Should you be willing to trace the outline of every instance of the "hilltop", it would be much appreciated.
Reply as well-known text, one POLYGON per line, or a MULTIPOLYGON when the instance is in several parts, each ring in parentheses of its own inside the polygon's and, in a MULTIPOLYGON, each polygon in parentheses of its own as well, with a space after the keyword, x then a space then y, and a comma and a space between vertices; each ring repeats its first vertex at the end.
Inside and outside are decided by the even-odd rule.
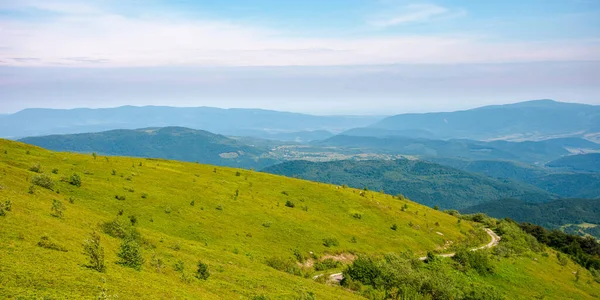
MULTIPOLYGON (((0 140, 0 198, 3 207, 0 219, 0 298, 112 298, 191 298, 214 299, 250 298, 257 299, 352 299, 379 293, 368 286, 352 285, 358 292, 316 281, 310 278, 320 270, 341 271, 357 256, 404 252, 416 258, 431 252, 445 252, 449 246, 470 247, 489 243, 487 235, 478 225, 420 205, 408 200, 374 192, 312 182, 245 170, 166 160, 54 152, 17 142, 0 140), (82 245, 95 245, 94 230, 105 253, 105 272, 91 269, 82 245), (341 259, 340 264, 326 258, 341 259)), ((552 250, 533 252, 524 256, 498 256, 496 271, 487 276, 451 270, 443 286, 434 272, 418 293, 429 293, 427 286, 436 290, 453 285, 452 293, 486 294, 492 290, 512 299, 536 297, 592 299, 600 288, 587 270, 579 270, 576 283, 572 272, 578 270, 572 262, 565 266, 559 265, 552 250)), ((435 265, 413 265, 424 272, 435 265)), ((439 268, 454 268, 450 260, 439 268)), ((499 250, 511 246, 500 241, 499 250)))
POLYGON ((277 163, 275 159, 267 158, 268 148, 250 146, 224 136, 205 131, 179 127, 165 127, 163 128, 151 128, 132 130, 114 130, 96 133, 85 133, 69 135, 56 135, 24 138, 19 141, 58 151, 72 151, 86 153, 96 152, 103 155, 113 155, 171 159, 192 162, 225 166, 233 166, 243 168, 261 168, 277 163))

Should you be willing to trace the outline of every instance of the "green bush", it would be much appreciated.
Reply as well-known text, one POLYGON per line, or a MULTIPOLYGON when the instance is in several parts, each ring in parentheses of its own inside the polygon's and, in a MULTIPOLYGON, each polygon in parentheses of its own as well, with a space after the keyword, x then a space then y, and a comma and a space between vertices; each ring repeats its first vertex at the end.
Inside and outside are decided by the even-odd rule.
POLYGON ((362 215, 358 213, 353 213, 352 216, 353 218, 358 220, 362 219, 362 215))
POLYGON ((396 231, 398 227, 397 224, 393 224, 390 228, 391 229, 395 231, 396 231))
POLYGON ((197 278, 202 280, 206 280, 209 278, 210 274, 209 270, 208 269, 208 265, 202 262, 203 261, 198 261, 197 268, 196 276, 197 278))
POLYGON ((268 259, 267 258, 266 264, 271 267, 277 270, 289 273, 295 275, 300 276, 302 275, 302 271, 295 261, 289 258, 284 259, 282 258, 276 257, 272 257, 268 259))
POLYGON ((51 240, 49 236, 45 235, 40 238, 40 241, 36 244, 40 247, 47 249, 59 251, 64 252, 69 252, 64 247, 51 240))
POLYGON ((53 217, 62 218, 64 214, 65 209, 66 209, 62 201, 54 199, 52 205, 51 209, 53 217))
POLYGON ((489 275, 495 273, 495 268, 486 251, 471 251, 463 248, 457 251, 455 255, 452 259, 458 264, 459 268, 465 271, 472 269, 481 275, 489 275))
POLYGON ((31 171, 37 173, 42 173, 42 169, 41 168, 40 163, 36 163, 32 165, 29 169, 31 171))
POLYGON ((108 235, 116 238, 125 239, 130 239, 134 240, 141 241, 141 236, 139 232, 131 225, 131 220, 128 222, 119 218, 117 218, 112 221, 102 223, 101 227, 104 233, 108 235))
POLYGON ((326 247, 330 247, 339 246, 339 243, 337 239, 335 238, 326 238, 322 240, 324 246, 326 247))
MULTIPOLYGON (((7 211, 12 211, 12 201, 10 200, 6 200, 4 205, 3 208, 7 211)), ((2 205, 0 202, 0 207, 2 207, 2 205)))
POLYGON ((314 264, 314 268, 316 271, 320 271, 338 268, 342 265, 341 262, 335 260, 331 258, 329 258, 324 260, 315 262, 314 264))
POLYGON ((41 175, 36 175, 32 177, 31 182, 34 186, 35 185, 51 190, 53 190, 54 184, 54 182, 51 177, 45 174, 39 174, 41 175))
POLYGON ((116 194, 115 199, 122 201, 126 200, 126 196, 122 195, 117 195, 116 194))
POLYGON ((69 183, 72 185, 79 187, 81 186, 81 177, 77 173, 73 173, 75 174, 72 174, 69 180, 69 183))
POLYGON ((285 204, 286 207, 294 208, 295 206, 294 202, 293 202, 289 200, 287 200, 285 204))
POLYGON ((97 232, 93 231, 88 239, 85 240, 83 244, 84 252, 88 259, 88 263, 87 267, 91 269, 95 270, 99 272, 104 272, 106 269, 104 261, 104 248, 100 244, 100 236, 97 232))
POLYGON ((58 174, 59 170, 57 168, 53 168, 55 169, 52 169, 52 173, 54 174, 58 174))
POLYGON ((144 262, 144 259, 142 255, 141 249, 139 245, 135 240, 129 239, 125 239, 121 244, 119 252, 117 255, 120 259, 117 263, 127 267, 129 267, 139 271, 144 262))

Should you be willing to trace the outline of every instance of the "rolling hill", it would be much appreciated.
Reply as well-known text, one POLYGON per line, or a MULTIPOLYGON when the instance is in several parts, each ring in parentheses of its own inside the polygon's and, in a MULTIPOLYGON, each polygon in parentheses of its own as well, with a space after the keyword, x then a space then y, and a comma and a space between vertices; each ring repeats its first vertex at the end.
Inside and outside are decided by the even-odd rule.
MULTIPOLYGON (((91 109, 26 109, 0 118, 0 137, 15 139, 30 136, 95 132, 117 129, 134 129, 152 127, 168 127, 172 126, 185 127, 213 132, 226 135, 248 135, 261 138, 278 138, 278 134, 292 133, 306 131, 325 130, 337 133, 351 128, 367 126, 381 119, 379 116, 316 116, 304 114, 255 109, 224 109, 208 107, 172 107, 150 106, 138 107, 128 106, 113 108, 91 109)), ((303 133, 304 136, 310 136, 310 133, 303 133)), ((290 138, 284 134, 284 138, 290 138)))
POLYGON ((356 161, 336 161, 319 163, 304 161, 291 161, 265 168, 264 172, 341 185, 345 184, 357 188, 366 188, 377 191, 381 190, 393 195, 402 194, 419 203, 429 206, 437 205, 442 208, 462 208, 496 199, 511 197, 522 198, 534 202, 547 201, 556 197, 552 194, 530 185, 508 180, 498 180, 429 162, 418 160, 398 159, 400 160, 356 161))
POLYGON ((512 104, 488 106, 462 111, 416 114, 404 114, 388 117, 368 127, 372 129, 390 130, 394 131, 419 130, 435 134, 436 138, 449 139, 469 139, 482 140, 499 139, 520 141, 525 140, 538 140, 559 137, 582 137, 587 134, 600 132, 600 106, 558 102, 550 100, 536 100, 512 104))
POLYGON ((152 128, 133 130, 115 130, 97 133, 89 133, 69 135, 57 135, 23 138, 23 142, 58 151, 72 151, 86 153, 96 152, 100 154, 126 156, 172 159, 184 161, 225 166, 233 166, 243 168, 260 168, 274 164, 278 161, 265 156, 269 153, 266 148, 250 146, 224 136, 204 131, 178 127, 166 127, 164 128, 152 128))
MULTIPOLYGON (((245 170, 183 162, 129 157, 108 157, 50 151, 17 142, 0 140, 0 198, 2 202, 0 223, 0 298, 143 298, 147 299, 184 298, 209 299, 360 299, 380 292, 370 287, 359 288, 356 292, 312 279, 318 268, 341 270, 332 257, 346 264, 358 254, 374 255, 411 250, 415 258, 429 251, 442 251, 450 243, 463 246, 486 244, 485 233, 474 224, 412 202, 387 195, 288 178, 245 170), (102 260, 104 268, 97 268, 102 260)), ((495 254, 495 271, 488 276, 454 269, 452 260, 441 264, 415 263, 413 267, 422 270, 425 282, 416 295, 431 296, 440 291, 451 292, 463 300, 469 295, 495 295, 502 298, 525 299, 533 297, 591 299, 598 296, 600 286, 587 270, 579 270, 576 283, 572 272, 579 269, 572 262, 567 266, 558 265, 553 250, 527 252, 507 257, 495 254)), ((510 249, 512 243, 501 241, 499 247, 510 249)))
POLYGON ((568 198, 600 198, 600 173, 564 171, 565 168, 558 169, 534 166, 510 161, 488 160, 474 161, 461 159, 441 158, 428 158, 431 160, 440 164, 453 167, 464 171, 483 174, 492 177, 502 179, 514 179, 537 187, 551 193, 568 198))
POLYGON ((591 153, 587 154, 583 154, 567 156, 547 163, 547 167, 564 168, 576 171, 593 172, 600 172, 600 153, 591 153))
POLYGON ((507 217, 519 222, 527 222, 537 224, 550 229, 557 229, 567 225, 588 224, 586 229, 591 229, 589 233, 600 239, 600 234, 597 233, 598 226, 600 226, 600 199, 560 199, 545 203, 529 203, 522 200, 514 199, 504 199, 481 204, 461 210, 464 213, 476 213, 481 212, 493 217, 500 218, 505 218, 507 217))

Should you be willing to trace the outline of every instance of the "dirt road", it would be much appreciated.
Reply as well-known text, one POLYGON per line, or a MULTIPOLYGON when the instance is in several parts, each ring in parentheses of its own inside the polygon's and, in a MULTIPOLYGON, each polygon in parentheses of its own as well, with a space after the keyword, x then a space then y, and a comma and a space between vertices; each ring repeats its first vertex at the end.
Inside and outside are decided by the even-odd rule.
MULTIPOLYGON (((471 251, 476 251, 484 249, 488 249, 497 246, 501 238, 500 236, 499 236, 489 228, 484 228, 487 234, 491 237, 491 241, 487 244, 483 246, 471 249, 471 251)), ((339 283, 343 278, 343 273, 330 274, 329 279, 330 281, 339 283)), ((457 253, 448 253, 442 254, 436 256, 445 257, 453 257, 457 253)), ((316 279, 325 274, 320 274, 312 277, 316 279)), ((418 258, 421 260, 426 260, 427 256, 418 258)))

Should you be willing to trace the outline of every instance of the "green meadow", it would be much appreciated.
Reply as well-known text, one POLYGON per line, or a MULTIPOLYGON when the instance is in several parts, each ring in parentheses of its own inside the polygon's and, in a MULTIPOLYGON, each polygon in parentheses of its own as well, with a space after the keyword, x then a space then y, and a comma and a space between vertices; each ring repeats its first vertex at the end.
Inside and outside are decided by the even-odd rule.
MULTIPOLYGON (((3 208, 0 217, 0 298, 19 299, 237 299, 361 299, 364 295, 330 283, 317 282, 311 277, 324 272, 315 270, 313 263, 329 257, 347 257, 334 270, 341 270, 357 255, 411 252, 416 257, 432 252, 447 252, 458 246, 486 245, 488 238, 479 225, 418 204, 402 197, 394 197, 380 193, 283 177, 247 170, 165 160, 54 152, 17 142, 0 139, 0 202, 3 208), (104 255, 105 269, 101 272, 90 267, 83 245, 95 231, 99 236, 104 255), (133 240, 139 248, 142 260, 139 269, 122 264, 122 245, 133 240), (209 278, 198 278, 198 262, 208 267, 209 278)), ((461 275, 465 280, 492 284, 508 298, 592 299, 600 294, 600 286, 585 269, 576 281, 573 272, 578 270, 574 263, 564 266, 558 264, 554 255, 531 254, 496 261, 497 273, 489 276, 461 275)))

